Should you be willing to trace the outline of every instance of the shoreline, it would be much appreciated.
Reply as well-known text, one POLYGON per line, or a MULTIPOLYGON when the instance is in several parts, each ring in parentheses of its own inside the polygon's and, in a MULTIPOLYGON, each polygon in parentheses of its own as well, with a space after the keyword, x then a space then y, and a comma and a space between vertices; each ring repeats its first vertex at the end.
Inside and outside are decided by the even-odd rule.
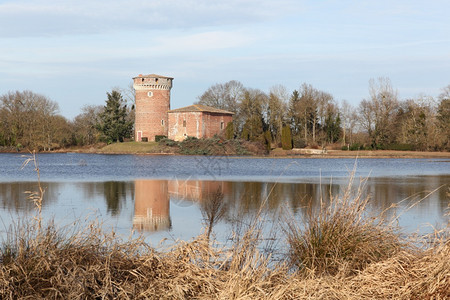
MULTIPOLYGON (((315 159, 320 158, 331 159, 354 158, 382 158, 427 159, 450 159, 450 152, 434 152, 412 151, 377 150, 363 150, 355 151, 329 150, 325 153, 309 153, 305 151, 310 150, 315 151, 312 149, 301 149, 285 150, 277 149, 265 155, 253 154, 255 155, 240 155, 232 154, 216 155, 219 156, 225 156, 237 158, 279 158, 281 159, 294 158, 315 159)), ((104 151, 103 148, 96 148, 92 147, 90 148, 64 149, 60 149, 52 151, 42 151, 37 153, 43 154, 46 153, 74 153, 97 154, 126 155, 165 156, 193 156, 172 152, 153 152, 131 151, 104 151)), ((25 151, 0 151, 0 153, 11 153, 26 154, 30 151, 25 151)))

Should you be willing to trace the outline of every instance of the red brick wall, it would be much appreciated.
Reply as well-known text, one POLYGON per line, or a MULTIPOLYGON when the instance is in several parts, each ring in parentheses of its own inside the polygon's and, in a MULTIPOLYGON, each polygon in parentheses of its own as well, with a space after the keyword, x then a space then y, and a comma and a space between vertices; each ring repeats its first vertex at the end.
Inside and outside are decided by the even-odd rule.
POLYGON ((180 141, 184 139, 188 136, 199 138, 208 138, 212 137, 216 134, 220 134, 227 126, 228 122, 232 122, 232 115, 219 114, 204 112, 173 112, 169 114, 169 128, 168 137, 173 140, 180 141), (184 121, 186 121, 186 127, 182 126, 184 121), (223 129, 221 129, 221 124, 223 121, 223 129))
POLYGON ((219 134, 224 131, 226 127, 229 122, 232 122, 232 116, 230 115, 221 114, 213 113, 208 113, 203 115, 203 123, 205 127, 205 130, 204 137, 209 138, 213 137, 215 134, 219 134), (223 127, 222 129, 221 127, 221 123, 223 127))
POLYGON ((202 123, 202 112, 174 112, 169 114, 169 125, 168 138, 178 141, 182 140, 189 136, 200 138, 203 136, 202 123), (183 126, 184 121, 186 121, 186 127, 183 126))
MULTIPOLYGON (((136 89, 135 118, 135 140, 140 141, 139 137, 147 137, 149 141, 155 141, 155 135, 163 135, 167 136, 168 132, 168 118, 167 111, 170 110, 170 89, 156 89, 148 87, 150 88, 136 89), (150 90, 154 94, 150 97, 147 95, 150 90)), ((144 83, 155 84, 155 78, 142 78, 138 77, 134 79, 134 83, 138 85, 144 83)), ((159 79, 159 81, 163 83, 167 83, 165 78, 159 79)))

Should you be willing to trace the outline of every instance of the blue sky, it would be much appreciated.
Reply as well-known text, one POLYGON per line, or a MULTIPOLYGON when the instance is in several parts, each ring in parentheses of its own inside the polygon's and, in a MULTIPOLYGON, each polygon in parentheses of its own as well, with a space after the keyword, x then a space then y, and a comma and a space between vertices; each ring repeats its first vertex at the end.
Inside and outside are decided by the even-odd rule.
POLYGON ((368 96, 368 83, 371 78, 389 77, 402 99, 424 95, 436 97, 450 82, 450 0, 424 1, 370 1, 232 0, 226 1, 204 0, 127 1, 123 0, 0 0, 0 95, 10 91, 30 89, 59 103, 61 115, 71 119, 80 113, 83 105, 103 105, 108 91, 115 87, 127 87, 135 75, 153 73, 174 77, 171 109, 192 104, 211 85, 237 79, 247 87, 269 91, 272 86, 282 84, 291 92, 305 82, 332 94, 336 100, 346 100, 355 105, 368 96))

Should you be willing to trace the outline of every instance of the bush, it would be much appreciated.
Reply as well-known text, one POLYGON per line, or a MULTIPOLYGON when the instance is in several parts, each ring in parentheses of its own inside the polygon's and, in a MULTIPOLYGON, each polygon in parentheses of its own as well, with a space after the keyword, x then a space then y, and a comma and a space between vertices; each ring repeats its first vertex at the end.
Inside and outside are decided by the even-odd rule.
POLYGON ((305 148, 307 145, 307 141, 303 138, 297 135, 293 137, 293 147, 296 148, 305 148))
POLYGON ((164 139, 159 140, 159 144, 164 146, 175 147, 173 146, 178 146, 179 143, 171 139, 166 138, 162 138, 164 139))
POLYGON ((156 135, 155 138, 155 142, 158 142, 163 139, 167 139, 167 136, 163 135, 156 135))
POLYGON ((408 144, 390 144, 385 147, 386 150, 406 151, 415 151, 416 149, 414 145, 408 144))
MULTIPOLYGON (((364 145, 357 143, 353 143, 355 144, 351 144, 348 149, 348 150, 352 151, 363 150, 365 149, 364 145)), ((346 148, 345 150, 347 150, 346 148)))
POLYGON ((233 122, 229 122, 226 127, 225 132, 225 138, 228 140, 234 139, 234 126, 233 122))
POLYGON ((265 131, 264 134, 264 143, 265 147, 268 152, 271 150, 272 141, 272 137, 270 131, 265 131))

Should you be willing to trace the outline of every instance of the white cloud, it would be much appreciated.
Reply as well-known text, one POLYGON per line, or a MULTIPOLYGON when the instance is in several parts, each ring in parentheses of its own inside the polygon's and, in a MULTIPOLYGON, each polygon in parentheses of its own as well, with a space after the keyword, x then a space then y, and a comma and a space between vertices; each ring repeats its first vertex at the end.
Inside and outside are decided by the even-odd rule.
POLYGON ((39 0, 35 1, 27 0, 19 0, 17 1, 7 1, 0 5, 0 35, 5 37, 63 35, 101 33, 116 31, 150 30, 155 29, 205 27, 223 25, 238 25, 248 23, 265 21, 301 10, 301 2, 293 0, 271 1, 241 0, 222 1, 200 0, 132 1, 118 0, 114 1, 98 0, 71 0, 65 1, 39 0))

